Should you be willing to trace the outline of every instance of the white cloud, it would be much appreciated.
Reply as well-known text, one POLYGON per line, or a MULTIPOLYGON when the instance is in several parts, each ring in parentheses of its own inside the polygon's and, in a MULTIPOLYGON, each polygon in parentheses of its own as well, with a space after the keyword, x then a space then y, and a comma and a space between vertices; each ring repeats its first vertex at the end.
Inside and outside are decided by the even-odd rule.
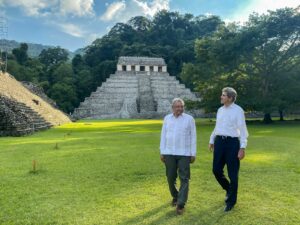
POLYGON ((152 17, 159 11, 164 9, 169 10, 169 4, 170 0, 154 0, 150 1, 138 0, 129 0, 125 2, 124 0, 122 1, 116 1, 108 5, 106 10, 104 13, 100 18, 101 20, 106 21, 112 21, 116 22, 117 21, 124 22, 135 16, 143 16, 152 17))
POLYGON ((144 15, 153 17, 157 12, 165 9, 169 9, 169 0, 154 0, 151 2, 150 3, 139 0, 133 0, 133 2, 134 2, 141 8, 144 15))
POLYGON ((81 26, 75 24, 69 23, 62 23, 58 24, 50 23, 51 25, 59 28, 61 32, 65 33, 74 37, 79 38, 84 40, 85 44, 90 44, 96 39, 103 36, 103 34, 101 33, 94 33, 86 30, 81 26))
POLYGON ((243 22, 247 21, 250 14, 254 12, 261 14, 265 13, 269 10, 273 10, 273 11, 277 9, 286 7, 290 7, 294 8, 300 5, 300 4, 299 0, 251 0, 247 6, 243 9, 239 9, 231 18, 226 18, 232 21, 238 21, 243 22))
POLYGON ((85 16, 94 15, 93 7, 94 5, 94 0, 61 0, 60 3, 60 11, 62 15, 71 14, 72 14, 76 16, 85 16))
POLYGON ((85 33, 86 33, 83 29, 78 26, 74 24, 68 23, 62 23, 57 25, 60 27, 61 31, 72 36, 76 37, 81 38, 85 37, 85 33))
POLYGON ((13 0, 15 1, 7 0, 1 0, 1 6, 4 7, 8 6, 11 7, 15 7, 20 8, 29 16, 43 16, 47 14, 47 11, 45 11, 46 8, 53 7, 57 2, 57 0, 50 1, 44 0, 13 0))
POLYGON ((27 16, 42 17, 40 16, 57 15, 63 16, 68 15, 72 15, 80 17, 85 16, 89 16, 94 14, 93 8, 94 0, 38 0, 0 0, 0 7, 12 7, 19 8, 24 11, 27 16))
POLYGON ((108 5, 107 4, 107 9, 104 14, 99 18, 104 21, 109 21, 113 20, 117 15, 118 17, 120 13, 125 10, 126 6, 125 1, 120 1, 118 2, 114 2, 108 5))

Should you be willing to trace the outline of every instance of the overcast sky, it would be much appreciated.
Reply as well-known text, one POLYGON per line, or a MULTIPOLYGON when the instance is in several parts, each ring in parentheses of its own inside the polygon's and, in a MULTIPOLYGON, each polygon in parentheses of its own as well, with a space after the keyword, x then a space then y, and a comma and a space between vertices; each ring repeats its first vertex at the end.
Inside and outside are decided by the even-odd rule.
POLYGON ((54 45, 73 50, 83 47, 89 44, 98 37, 108 32, 111 27, 117 22, 125 22, 133 16, 141 15, 151 18, 154 14, 160 10, 165 9, 182 13, 191 13, 195 15, 203 14, 208 15, 212 14, 219 15, 224 21, 245 21, 252 12, 264 13, 268 10, 273 10, 284 7, 295 7, 300 4, 300 0, 185 0, 83 0, 0 0, 1 15, 5 15, 8 26, 8 39, 24 42, 38 43, 48 45, 54 45))

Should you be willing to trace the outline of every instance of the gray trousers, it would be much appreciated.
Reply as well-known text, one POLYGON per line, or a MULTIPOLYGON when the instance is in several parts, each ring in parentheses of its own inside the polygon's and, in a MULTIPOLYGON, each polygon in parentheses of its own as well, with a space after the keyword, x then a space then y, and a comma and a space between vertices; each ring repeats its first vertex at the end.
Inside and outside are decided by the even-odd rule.
POLYGON ((189 156, 166 155, 165 155, 164 154, 166 170, 166 174, 170 192, 173 199, 177 199, 177 205, 183 208, 187 201, 188 197, 189 184, 190 174, 190 163, 191 157, 189 156), (179 191, 176 187, 176 180, 178 176, 179 175, 180 182, 180 186, 179 191))

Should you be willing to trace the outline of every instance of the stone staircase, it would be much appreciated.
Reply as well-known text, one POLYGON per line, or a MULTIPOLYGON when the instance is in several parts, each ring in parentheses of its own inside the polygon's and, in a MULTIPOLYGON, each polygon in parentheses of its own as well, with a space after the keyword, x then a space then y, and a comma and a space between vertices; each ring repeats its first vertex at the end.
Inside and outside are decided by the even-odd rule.
POLYGON ((61 111, 50 104, 39 96, 34 93, 28 89, 20 82, 15 79, 11 74, 5 73, 0 72, 0 95, 14 100, 18 102, 24 103, 24 104, 32 109, 36 112, 43 118, 54 126, 58 126, 66 123, 70 123, 71 121, 69 117, 61 111))
POLYGON ((161 117, 171 111, 171 102, 175 97, 179 97, 183 99, 198 101, 199 99, 190 90, 186 88, 184 84, 180 84, 178 80, 166 72, 134 71, 116 71, 116 73, 111 75, 96 91, 91 93, 90 97, 87 97, 74 112, 73 117, 76 119, 86 118, 87 119, 118 118, 148 118, 161 117))
POLYGON ((52 126, 58 126, 66 123, 70 123, 71 121, 69 117, 58 109, 29 89, 25 87, 22 83, 18 81, 10 74, 0 72, 0 136, 20 136, 33 133, 34 132, 50 128, 52 126))
POLYGON ((152 92, 151 81, 150 76, 144 73, 139 73, 137 75, 139 83, 138 94, 139 92, 138 103, 138 113, 145 114, 153 114, 156 110, 156 103, 154 100, 153 94, 152 92))
POLYGON ((120 112, 124 104, 124 99, 132 99, 135 103, 138 96, 138 80, 135 74, 131 73, 126 75, 122 74, 113 74, 103 83, 101 87, 98 87, 96 91, 91 93, 90 97, 87 97, 74 112, 73 117, 77 119, 82 118, 96 119, 99 118, 120 118, 120 112))
POLYGON ((39 114, 29 107, 22 103, 4 96, 0 96, 0 136, 22 136, 34 133, 36 131, 45 130, 53 126, 48 122, 44 120, 39 114))

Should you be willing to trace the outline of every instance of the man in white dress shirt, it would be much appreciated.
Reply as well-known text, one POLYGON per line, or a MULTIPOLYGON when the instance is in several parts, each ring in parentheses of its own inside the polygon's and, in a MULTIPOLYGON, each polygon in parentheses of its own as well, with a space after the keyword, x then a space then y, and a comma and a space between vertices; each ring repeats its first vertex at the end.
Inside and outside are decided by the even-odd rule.
POLYGON ((209 143, 209 148, 213 153, 213 172, 217 181, 226 192, 226 199, 225 197, 226 206, 224 210, 226 212, 231 210, 237 202, 238 180, 238 174, 240 165, 240 161, 245 157, 245 149, 247 145, 248 132, 247 130, 244 113, 243 109, 234 103, 237 97, 236 91, 232 87, 227 87, 222 90, 221 103, 224 105, 218 109, 215 128, 211 135, 209 143), (228 175, 230 183, 226 177, 223 170, 226 163, 227 167, 228 175))
POLYGON ((173 198, 172 205, 176 207, 177 214, 182 214, 188 197, 189 182, 190 176, 190 163, 195 162, 196 152, 196 130, 195 121, 193 117, 187 114, 183 113, 184 109, 184 101, 179 98, 175 98, 172 102, 172 107, 173 113, 165 116, 161 134, 160 151, 160 157, 166 168, 166 174, 170 192, 173 198), (180 179, 180 186, 179 191, 176 187, 176 181, 178 174, 180 179))

